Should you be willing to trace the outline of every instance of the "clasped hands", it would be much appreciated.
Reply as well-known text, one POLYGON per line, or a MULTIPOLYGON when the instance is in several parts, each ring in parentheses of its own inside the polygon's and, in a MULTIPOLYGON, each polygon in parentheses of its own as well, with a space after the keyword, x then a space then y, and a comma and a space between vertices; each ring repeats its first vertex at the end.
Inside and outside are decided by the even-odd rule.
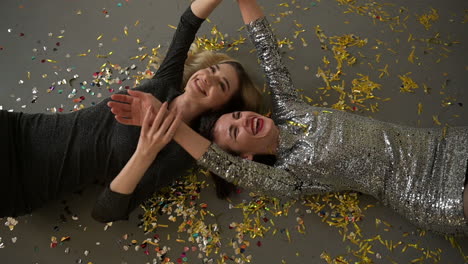
POLYGON ((167 109, 167 102, 162 103, 151 94, 133 90, 128 90, 129 95, 121 94, 115 94, 111 96, 112 101, 107 103, 118 122, 125 125, 142 126, 137 147, 137 152, 149 158, 154 159, 161 149, 171 141, 181 121, 181 115, 167 109))

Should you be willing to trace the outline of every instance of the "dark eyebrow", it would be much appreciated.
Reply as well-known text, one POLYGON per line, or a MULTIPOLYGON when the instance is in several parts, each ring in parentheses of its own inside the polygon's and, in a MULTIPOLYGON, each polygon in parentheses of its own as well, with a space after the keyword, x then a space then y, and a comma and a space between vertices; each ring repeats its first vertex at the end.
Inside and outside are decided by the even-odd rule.
MULTIPOLYGON (((227 85, 229 91, 230 87, 230 84, 228 80, 226 79, 228 78, 223 77, 223 78, 227 85)), ((218 64, 215 65, 215 66, 218 71, 220 70, 220 68, 218 64)))

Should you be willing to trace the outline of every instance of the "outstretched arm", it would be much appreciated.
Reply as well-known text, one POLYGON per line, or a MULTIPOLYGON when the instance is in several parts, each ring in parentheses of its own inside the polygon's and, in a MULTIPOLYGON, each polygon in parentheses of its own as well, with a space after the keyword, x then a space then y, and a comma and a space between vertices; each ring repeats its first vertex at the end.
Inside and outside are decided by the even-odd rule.
POLYGON ((157 114, 153 113, 153 108, 149 106, 144 119, 136 151, 135 152, 119 174, 99 196, 93 209, 92 214, 93 218, 101 222, 108 222, 118 220, 126 219, 131 211, 140 203, 154 192, 154 169, 148 171, 154 160, 158 154, 170 141, 180 123, 180 116, 176 116, 172 113, 167 114, 167 104, 163 104, 157 114))
POLYGON ((195 0, 191 5, 182 15, 166 55, 158 70, 153 78, 162 79, 169 79, 177 81, 181 84, 183 73, 185 60, 187 59, 187 54, 199 28, 203 22, 217 6, 222 0, 195 0))
POLYGON ((242 17, 245 24, 248 24, 256 20, 264 17, 263 11, 262 10, 255 0, 237 0, 242 17))
POLYGON ((197 0, 193 2, 192 1, 191 8, 193 13, 198 17, 204 19, 206 19, 212 12, 221 2, 223 0, 197 0))
MULTIPOLYGON (((202 166, 214 172, 223 178, 231 182, 235 182, 241 186, 251 189, 278 196, 293 196, 299 193, 298 181, 294 177, 284 170, 232 156, 224 151, 196 132, 183 122, 181 122, 174 136, 174 140, 181 146, 202 166)), ((117 120, 124 124, 133 124, 134 120, 139 119, 134 117, 134 115, 140 113, 141 105, 151 105, 151 103, 158 104, 157 100, 150 94, 137 91, 129 91, 131 95, 119 95, 120 100, 127 103, 112 102, 112 111, 114 114, 129 115, 124 118, 116 116, 117 120), (135 109, 132 114, 132 109, 135 109)))
POLYGON ((137 147, 135 152, 122 170, 110 184, 110 188, 112 191, 124 194, 131 194, 160 151, 164 147, 169 143, 176 131, 180 123, 180 116, 176 118, 175 114, 167 111, 167 103, 163 103, 156 115, 154 112, 153 108, 149 107, 143 120, 143 123, 137 147))
POLYGON ((260 7, 255 0, 238 0, 239 7, 244 21, 247 25, 247 31, 252 42, 255 46, 260 63, 266 77, 267 86, 271 90, 272 96, 272 105, 273 107, 272 116, 275 121, 282 119, 290 119, 290 109, 284 106, 291 106, 296 102, 301 100, 298 93, 294 87, 290 74, 283 61, 280 53, 276 38, 260 7))

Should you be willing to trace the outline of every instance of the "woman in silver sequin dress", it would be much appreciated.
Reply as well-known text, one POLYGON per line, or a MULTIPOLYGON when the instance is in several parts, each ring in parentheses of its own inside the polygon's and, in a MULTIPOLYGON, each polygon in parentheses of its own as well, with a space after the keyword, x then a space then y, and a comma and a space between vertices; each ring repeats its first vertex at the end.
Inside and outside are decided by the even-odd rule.
POLYGON ((182 123, 177 132, 181 140, 175 140, 181 145, 202 165, 230 182, 235 182, 241 186, 276 196, 297 197, 304 195, 347 190, 353 190, 371 195, 404 216, 418 227, 445 234, 468 235, 468 226, 465 218, 467 197, 464 193, 468 159, 468 127, 457 127, 444 130, 437 128, 412 128, 384 122, 336 110, 311 106, 301 100, 293 85, 288 71, 282 62, 275 37, 261 10, 254 0, 237 0, 251 39, 254 43, 272 95, 273 113, 272 120, 253 112, 237 112, 221 116, 213 128, 214 144, 195 133, 182 123), (250 161, 256 154, 274 154, 278 160, 273 167, 250 161))

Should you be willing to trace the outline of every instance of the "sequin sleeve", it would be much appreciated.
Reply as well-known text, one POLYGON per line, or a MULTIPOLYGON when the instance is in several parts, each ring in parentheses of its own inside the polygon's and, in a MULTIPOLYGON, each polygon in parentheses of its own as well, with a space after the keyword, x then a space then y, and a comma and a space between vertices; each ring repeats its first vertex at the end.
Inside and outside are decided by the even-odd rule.
POLYGON ((267 85, 271 91, 272 97, 273 117, 275 120, 282 119, 288 119, 289 112, 286 108, 281 106, 288 105, 293 105, 295 101, 301 101, 298 93, 295 89, 289 72, 282 60, 276 38, 266 18, 264 17, 254 21, 247 25, 248 34, 257 51, 257 55, 260 61, 261 66, 265 74, 267 85))
POLYGON ((212 144, 207 151, 198 162, 199 165, 208 169, 219 176, 242 187, 277 197, 292 197, 300 195, 300 184, 293 175, 284 170, 263 164, 244 159, 237 156, 233 156, 227 153, 215 144, 212 144))

